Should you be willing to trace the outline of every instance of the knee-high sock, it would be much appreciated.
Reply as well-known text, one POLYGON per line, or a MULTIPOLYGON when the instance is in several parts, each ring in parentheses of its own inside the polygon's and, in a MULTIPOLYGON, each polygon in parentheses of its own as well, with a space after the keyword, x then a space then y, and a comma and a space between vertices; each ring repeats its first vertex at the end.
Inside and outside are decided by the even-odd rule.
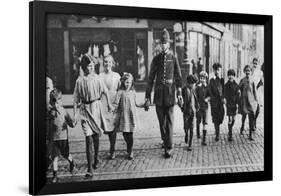
POLYGON ((86 136, 86 154, 88 165, 88 172, 92 172, 92 167, 93 159, 92 155, 93 157, 93 148, 92 150, 93 144, 93 137, 91 136, 86 136))
POLYGON ((98 159, 99 147, 99 135, 95 134, 96 135, 93 135, 94 150, 94 157, 96 161, 98 159))
POLYGON ((115 131, 111 133, 107 136, 109 136, 110 146, 110 150, 109 150, 111 154, 115 151, 116 137, 117 135, 115 131))

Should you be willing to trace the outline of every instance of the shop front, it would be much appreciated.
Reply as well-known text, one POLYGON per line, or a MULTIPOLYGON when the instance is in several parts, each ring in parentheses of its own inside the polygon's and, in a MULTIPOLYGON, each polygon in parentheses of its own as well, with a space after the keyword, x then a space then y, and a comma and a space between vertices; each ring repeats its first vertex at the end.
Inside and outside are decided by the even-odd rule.
POLYGON ((115 63, 113 70, 121 74, 124 72, 128 72, 132 73, 135 79, 136 83, 145 83, 148 73, 148 24, 146 20, 130 19, 124 19, 104 18, 100 20, 97 20, 93 18, 85 17, 79 20, 72 16, 65 16, 64 23, 61 16, 54 16, 52 15, 48 21, 48 33, 47 37, 48 53, 48 65, 49 73, 55 81, 57 87, 62 89, 63 93, 69 94, 73 92, 74 85, 76 80, 79 75, 79 59, 82 54, 86 54, 97 61, 96 72, 99 73, 103 71, 103 58, 111 54, 114 58, 115 63))

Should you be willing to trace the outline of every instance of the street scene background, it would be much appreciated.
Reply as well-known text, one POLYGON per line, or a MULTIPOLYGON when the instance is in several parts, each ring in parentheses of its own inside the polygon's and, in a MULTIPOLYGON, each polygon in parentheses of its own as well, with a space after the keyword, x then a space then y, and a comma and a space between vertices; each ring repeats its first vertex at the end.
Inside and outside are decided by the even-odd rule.
MULTIPOLYGON (((235 69, 237 83, 244 76, 243 69, 246 64, 250 65, 254 57, 259 59, 259 69, 263 69, 263 26, 222 23, 153 20, 143 19, 123 19, 95 16, 55 15, 50 15, 47 24, 48 63, 47 68, 48 74, 53 81, 55 86, 64 92, 62 102, 72 117, 73 111, 73 90, 75 82, 81 71, 78 66, 79 56, 85 53, 91 54, 99 59, 100 66, 95 69, 98 74, 102 72, 103 56, 111 54, 116 62, 115 71, 121 74, 126 71, 132 73, 135 79, 135 86, 139 103, 144 101, 146 83, 150 68, 150 64, 154 55, 159 54, 159 42, 162 30, 166 27, 172 37, 171 49, 178 58, 184 82, 188 74, 196 74, 200 71, 205 70, 211 78, 213 74, 212 64, 218 62, 222 64, 222 76, 227 81, 227 69, 235 69)), ((226 115, 221 128, 221 139, 218 143, 214 141, 214 128, 210 119, 207 128, 207 146, 201 146, 201 140, 196 138, 196 133, 193 139, 193 150, 188 153, 184 140, 183 119, 181 110, 176 106, 175 114, 174 141, 174 153, 171 159, 163 159, 159 126, 154 105, 147 112, 142 109, 138 109, 138 118, 140 122, 140 131, 134 133, 134 160, 126 160, 126 144, 121 134, 117 135, 116 151, 117 157, 113 160, 108 160, 109 142, 107 135, 102 135, 100 139, 100 154, 101 166, 95 171, 92 179, 83 178, 88 168, 85 153, 85 138, 80 123, 74 128, 69 128, 69 137, 70 149, 76 164, 76 169, 73 175, 68 172, 69 165, 66 160, 60 159, 58 174, 61 182, 91 180, 121 179, 150 177, 223 173, 258 171, 263 171, 264 155, 264 137, 263 106, 257 121, 257 129, 254 133, 254 141, 248 141, 248 118, 245 124, 245 134, 240 136, 241 115, 237 115, 233 130, 234 142, 227 142, 228 125, 226 115)), ((263 103, 263 88, 260 92, 260 99, 263 103)), ((51 168, 47 173, 47 177, 51 179, 51 168)))

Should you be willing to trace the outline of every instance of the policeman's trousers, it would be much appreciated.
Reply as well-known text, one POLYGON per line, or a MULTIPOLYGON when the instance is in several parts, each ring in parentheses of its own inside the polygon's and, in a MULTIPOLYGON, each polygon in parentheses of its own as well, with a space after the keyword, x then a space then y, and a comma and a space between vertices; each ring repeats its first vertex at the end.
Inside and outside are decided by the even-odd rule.
POLYGON ((161 134, 161 138, 163 141, 165 149, 167 149, 169 150, 173 148, 173 131, 174 113, 174 106, 168 106, 170 107, 164 106, 157 106, 156 104, 156 111, 159 122, 160 130, 161 134))

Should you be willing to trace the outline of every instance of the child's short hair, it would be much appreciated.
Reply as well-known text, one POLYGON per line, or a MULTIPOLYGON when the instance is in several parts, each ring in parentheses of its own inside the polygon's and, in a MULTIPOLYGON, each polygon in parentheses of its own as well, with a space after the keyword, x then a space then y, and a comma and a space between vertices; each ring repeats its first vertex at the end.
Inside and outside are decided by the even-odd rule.
POLYGON ((227 73, 227 76, 235 76, 236 75, 234 69, 229 69, 227 73))
POLYGON ((243 72, 245 72, 245 70, 249 68, 251 70, 252 70, 250 65, 245 65, 244 70, 243 68, 243 72))
POLYGON ((194 75, 188 75, 186 81, 188 84, 193 84, 197 82, 198 80, 196 76, 194 75))
POLYGON ((258 58, 256 57, 254 57, 252 61, 252 62, 257 61, 258 63, 258 58))
POLYGON ((61 90, 57 89, 53 89, 50 93, 49 98, 50 96, 50 104, 52 104, 56 102, 62 98, 62 94, 61 90))
POLYGON ((213 67, 214 70, 216 70, 223 67, 222 66, 220 63, 214 63, 212 67, 213 67))
POLYGON ((125 84, 124 84, 127 79, 132 79, 132 84, 131 89, 134 89, 134 79, 132 74, 127 72, 124 72, 120 80, 121 81, 121 85, 120 88, 124 90, 125 88, 125 84))
POLYGON ((208 73, 206 71, 202 71, 199 73, 199 77, 203 77, 207 79, 208 79, 208 73))

